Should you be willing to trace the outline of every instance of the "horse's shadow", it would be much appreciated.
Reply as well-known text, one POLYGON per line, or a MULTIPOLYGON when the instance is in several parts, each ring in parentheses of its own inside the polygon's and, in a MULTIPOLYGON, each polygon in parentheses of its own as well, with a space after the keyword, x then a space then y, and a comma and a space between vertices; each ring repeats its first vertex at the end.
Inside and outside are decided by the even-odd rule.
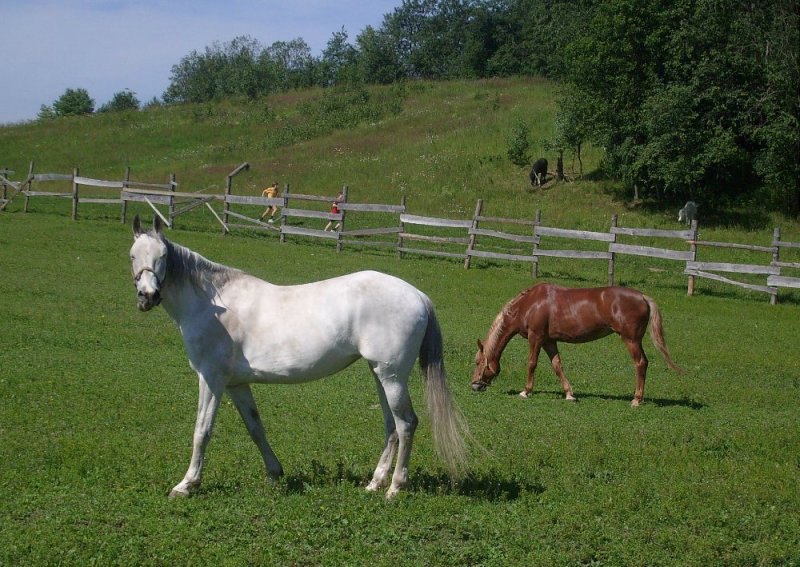
MULTIPOLYGON (((656 398, 650 398, 645 396, 642 404, 653 404, 659 407, 684 407, 695 410, 700 410, 706 408, 706 404, 695 399, 685 396, 680 399, 656 398)), ((594 398, 611 401, 615 400, 626 401, 630 402, 631 396, 589 393, 583 392, 575 392, 576 402, 580 402, 581 399, 588 398, 594 398)), ((563 392, 554 390, 534 390, 531 395, 532 398, 544 394, 563 399, 563 392)), ((511 389, 504 392, 510 396, 519 396, 520 391, 511 389)))
MULTIPOLYGON (((458 495, 493 502, 512 501, 517 499, 524 493, 540 494, 546 489, 542 484, 517 477, 511 477, 495 471, 469 473, 466 477, 458 481, 454 481, 444 472, 433 473, 421 468, 417 468, 409 473, 409 482, 404 491, 412 494, 445 495, 458 495)), ((287 475, 280 480, 277 486, 282 488, 287 494, 303 494, 316 489, 343 485, 363 489, 369 481, 371 473, 352 469, 339 462, 333 468, 315 461, 311 464, 312 472, 304 471, 287 475)))

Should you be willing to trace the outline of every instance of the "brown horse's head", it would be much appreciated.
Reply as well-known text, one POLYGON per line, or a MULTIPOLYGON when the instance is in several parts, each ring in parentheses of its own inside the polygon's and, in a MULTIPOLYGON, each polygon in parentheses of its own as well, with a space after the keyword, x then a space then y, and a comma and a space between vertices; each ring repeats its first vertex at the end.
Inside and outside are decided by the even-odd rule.
POLYGON ((476 366, 472 378, 471 384, 473 391, 479 392, 484 390, 490 385, 492 381, 500 372, 499 360, 494 357, 490 361, 485 352, 483 342, 477 341, 478 350, 475 357, 475 362, 476 366))

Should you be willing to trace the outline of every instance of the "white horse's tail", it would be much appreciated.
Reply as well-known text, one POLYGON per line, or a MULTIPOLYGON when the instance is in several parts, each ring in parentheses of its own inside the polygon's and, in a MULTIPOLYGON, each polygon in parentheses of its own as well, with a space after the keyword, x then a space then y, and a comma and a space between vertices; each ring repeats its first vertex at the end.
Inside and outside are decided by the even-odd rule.
POLYGON ((434 443, 438 453, 445 463, 453 478, 460 478, 467 472, 468 467, 465 437, 469 436, 468 428, 462 413, 454 401, 448 388, 443 359, 443 347, 441 331, 431 302, 426 297, 426 304, 428 315, 428 323, 419 354, 419 361, 425 384, 428 410, 430 416, 434 443))

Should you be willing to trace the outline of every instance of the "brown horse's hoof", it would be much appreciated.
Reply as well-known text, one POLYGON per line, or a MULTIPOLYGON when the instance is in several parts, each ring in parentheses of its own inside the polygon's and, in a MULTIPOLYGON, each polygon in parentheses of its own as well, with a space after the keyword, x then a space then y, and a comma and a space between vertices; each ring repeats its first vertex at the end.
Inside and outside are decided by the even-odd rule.
POLYGON ((641 401, 637 399, 633 399, 631 403, 631 407, 639 407, 641 403, 641 401))

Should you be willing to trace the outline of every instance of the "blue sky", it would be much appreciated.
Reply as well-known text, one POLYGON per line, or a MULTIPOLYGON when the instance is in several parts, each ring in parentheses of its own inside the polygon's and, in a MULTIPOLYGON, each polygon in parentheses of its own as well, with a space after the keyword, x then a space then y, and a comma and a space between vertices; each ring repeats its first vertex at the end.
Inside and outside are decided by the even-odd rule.
POLYGON ((402 0, 192 0, 0 0, 0 11, 3 21, 0 42, 0 125, 35 119, 42 104, 50 105, 68 88, 85 88, 99 106, 110 100, 114 93, 130 88, 143 103, 161 95, 168 86, 171 67, 193 50, 201 51, 215 42, 226 43, 238 36, 249 35, 264 45, 302 37, 318 57, 335 31, 345 28, 351 42, 368 26, 380 27, 383 16, 402 4, 402 0))

